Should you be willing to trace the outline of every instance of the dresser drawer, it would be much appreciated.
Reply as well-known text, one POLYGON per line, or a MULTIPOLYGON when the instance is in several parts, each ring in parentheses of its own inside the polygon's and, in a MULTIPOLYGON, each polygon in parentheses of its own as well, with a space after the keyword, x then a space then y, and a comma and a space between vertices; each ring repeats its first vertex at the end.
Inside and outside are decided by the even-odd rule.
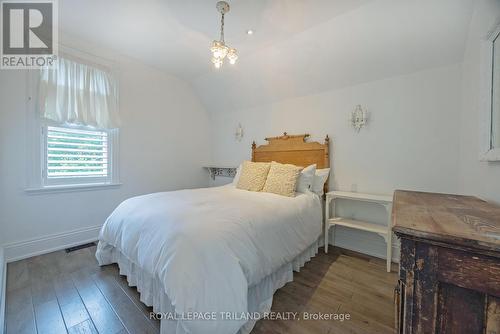
POLYGON ((439 247, 438 256, 438 272, 437 270, 438 280, 441 282, 452 284, 463 288, 470 289, 484 293, 500 297, 500 262, 498 258, 447 248, 439 247))

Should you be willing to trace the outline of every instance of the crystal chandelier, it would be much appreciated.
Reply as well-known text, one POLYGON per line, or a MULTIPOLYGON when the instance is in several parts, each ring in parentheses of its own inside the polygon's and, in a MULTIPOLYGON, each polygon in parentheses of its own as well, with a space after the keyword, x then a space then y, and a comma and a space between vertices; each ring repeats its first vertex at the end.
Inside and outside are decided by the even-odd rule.
POLYGON ((210 50, 212 54, 212 62, 217 69, 221 67, 223 63, 225 58, 227 58, 230 64, 235 64, 238 58, 237 52, 235 48, 230 47, 225 44, 224 37, 224 15, 231 9, 228 3, 224 1, 219 1, 216 5, 217 10, 221 13, 221 21, 220 36, 220 40, 213 40, 210 50))

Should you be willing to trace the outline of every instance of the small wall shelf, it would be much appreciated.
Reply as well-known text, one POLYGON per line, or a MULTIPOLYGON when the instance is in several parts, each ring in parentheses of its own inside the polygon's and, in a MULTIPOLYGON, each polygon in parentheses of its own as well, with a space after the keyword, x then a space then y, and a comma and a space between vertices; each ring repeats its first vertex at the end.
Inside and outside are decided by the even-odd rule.
POLYGON ((208 164, 203 166, 205 168, 209 171, 210 176, 214 181, 216 176, 227 177, 234 178, 236 174, 237 167, 233 166, 222 165, 216 164, 208 164))
POLYGON ((357 193, 351 192, 333 191, 326 194, 325 213, 325 252, 328 253, 329 239, 329 231, 332 227, 332 242, 334 242, 334 230, 336 226, 341 226, 354 229, 375 233, 383 237, 387 245, 386 255, 387 257, 387 272, 391 272, 392 250, 392 233, 391 226, 392 196, 378 195, 357 193), (366 202, 380 204, 385 208, 387 215, 387 225, 383 225, 375 223, 335 216, 335 203, 336 199, 343 199, 366 202), (330 217, 330 203, 332 204, 332 208, 331 212, 334 216, 330 217))

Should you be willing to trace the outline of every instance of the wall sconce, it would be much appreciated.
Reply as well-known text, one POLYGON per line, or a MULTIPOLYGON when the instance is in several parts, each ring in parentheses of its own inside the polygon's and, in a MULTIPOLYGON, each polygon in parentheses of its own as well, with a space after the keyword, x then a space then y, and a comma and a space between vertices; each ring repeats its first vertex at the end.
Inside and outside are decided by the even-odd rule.
POLYGON ((242 127, 240 123, 239 123, 235 133, 235 137, 238 142, 242 142, 241 141, 244 135, 244 132, 242 127))
POLYGON ((361 105, 357 105, 354 111, 351 112, 350 121, 351 124, 358 133, 361 129, 363 127, 368 124, 368 115, 367 111, 362 109, 361 105))

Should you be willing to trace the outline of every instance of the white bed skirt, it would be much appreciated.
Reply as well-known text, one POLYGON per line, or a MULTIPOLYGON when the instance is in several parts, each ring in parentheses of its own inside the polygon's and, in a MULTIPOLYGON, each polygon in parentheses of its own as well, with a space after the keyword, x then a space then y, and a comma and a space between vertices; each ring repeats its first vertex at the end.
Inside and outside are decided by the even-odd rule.
MULTIPOLYGON (((130 286, 135 286, 140 294, 140 300, 148 306, 152 306, 155 313, 162 314, 175 314, 175 310, 163 288, 163 283, 156 277, 140 269, 136 264, 131 261, 116 248, 109 245, 100 253, 101 261, 100 265, 105 265, 114 263, 118 264, 121 275, 125 275, 130 286)), ((248 294, 248 312, 252 313, 256 312, 261 313, 269 312, 272 306, 273 296, 274 292, 289 282, 293 281, 293 271, 300 271, 304 264, 317 254, 319 245, 317 240, 303 252, 293 260, 280 268, 276 271, 263 279, 257 284, 249 287, 248 294)), ((161 334, 188 334, 182 325, 182 321, 163 319, 161 321, 161 334)), ((250 333, 257 320, 249 320, 238 332, 238 334, 246 334, 250 333)))

